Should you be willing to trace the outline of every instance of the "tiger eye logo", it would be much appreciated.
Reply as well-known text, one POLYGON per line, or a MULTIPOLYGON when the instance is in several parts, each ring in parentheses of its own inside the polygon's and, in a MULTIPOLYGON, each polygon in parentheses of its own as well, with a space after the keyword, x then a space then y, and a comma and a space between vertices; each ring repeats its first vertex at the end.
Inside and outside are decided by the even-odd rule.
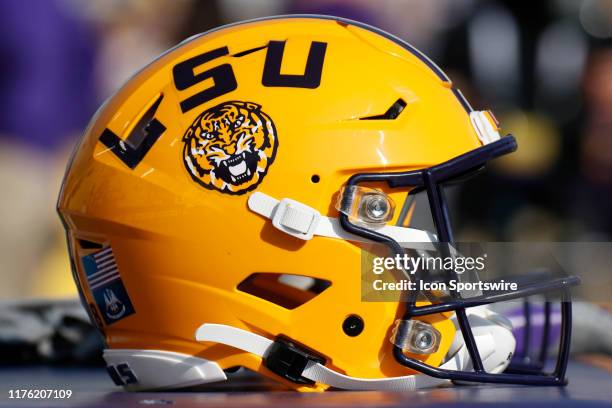
POLYGON ((184 163, 193 180, 207 188, 230 194, 242 194, 256 188, 266 175, 268 168, 274 161, 278 145, 276 129, 271 118, 261 110, 261 106, 251 102, 231 101, 220 104, 205 111, 196 118, 183 137, 184 146, 183 155, 184 163))

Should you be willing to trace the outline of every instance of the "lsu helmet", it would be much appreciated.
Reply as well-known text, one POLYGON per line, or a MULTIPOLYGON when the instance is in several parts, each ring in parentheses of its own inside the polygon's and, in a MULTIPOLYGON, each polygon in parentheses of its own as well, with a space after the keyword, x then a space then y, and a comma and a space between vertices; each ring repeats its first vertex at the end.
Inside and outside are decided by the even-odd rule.
POLYGON ((496 120, 490 112, 474 110, 438 66, 410 45, 381 30, 353 21, 327 16, 295 15, 254 20, 225 26, 183 41, 138 72, 100 108, 89 125, 68 166, 57 207, 66 230, 74 276, 83 303, 105 340, 104 358, 113 381, 129 390, 169 389, 222 381, 235 367, 245 367, 302 392, 329 388, 409 390, 457 381, 549 385, 564 384, 569 348, 571 309, 569 301, 562 302, 563 325, 556 371, 547 374, 509 365, 515 344, 509 321, 485 306, 490 303, 551 291, 568 292, 572 278, 533 282, 514 292, 473 297, 468 304, 456 295, 436 300, 414 296, 387 302, 365 302, 360 297, 362 251, 375 242, 391 255, 400 254, 412 243, 453 243, 453 237, 442 186, 517 148, 513 136, 500 137, 496 120), (410 211, 393 205, 422 190, 427 194, 436 231, 429 232, 408 227, 410 211))

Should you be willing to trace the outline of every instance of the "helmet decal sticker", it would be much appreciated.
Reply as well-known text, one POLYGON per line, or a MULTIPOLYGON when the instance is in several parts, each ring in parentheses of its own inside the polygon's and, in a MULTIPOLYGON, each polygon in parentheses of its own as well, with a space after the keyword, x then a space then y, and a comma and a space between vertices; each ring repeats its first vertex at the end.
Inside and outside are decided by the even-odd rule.
POLYGON ((116 320, 120 318, 125 315, 126 309, 125 305, 119 300, 115 294, 112 289, 105 289, 103 295, 105 303, 105 312, 107 316, 111 319, 116 320))
MULTIPOLYGON (((87 283, 92 294, 100 311, 105 323, 109 325, 118 321, 135 313, 135 311, 120 275, 115 259, 113 251, 111 247, 106 247, 101 250, 82 257, 81 260, 86 277, 87 283)), ((97 312, 93 315, 98 316, 97 312)))
POLYGON ((256 188, 266 175, 269 167, 274 161, 278 145, 277 131, 272 120, 262 109, 260 105, 252 102, 228 101, 206 110, 196 118, 184 135, 183 161, 187 170, 194 181, 207 188, 230 194, 242 194, 256 188))
POLYGON ((125 140, 123 140, 116 134, 108 128, 105 128, 98 140, 103 144, 126 165, 133 170, 144 158, 166 129, 165 125, 160 122, 155 116, 157 110, 163 99, 163 94, 161 94, 149 109, 144 113, 125 140))

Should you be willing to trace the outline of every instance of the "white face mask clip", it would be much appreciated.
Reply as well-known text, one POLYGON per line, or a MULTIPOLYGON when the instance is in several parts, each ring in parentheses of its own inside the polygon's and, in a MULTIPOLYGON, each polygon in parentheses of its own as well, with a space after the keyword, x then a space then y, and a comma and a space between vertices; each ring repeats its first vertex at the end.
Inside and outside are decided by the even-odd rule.
POLYGON ((501 137, 499 133, 499 124, 491 111, 472 111, 470 114, 470 120, 477 135, 482 144, 485 145, 492 143, 500 139, 501 137))

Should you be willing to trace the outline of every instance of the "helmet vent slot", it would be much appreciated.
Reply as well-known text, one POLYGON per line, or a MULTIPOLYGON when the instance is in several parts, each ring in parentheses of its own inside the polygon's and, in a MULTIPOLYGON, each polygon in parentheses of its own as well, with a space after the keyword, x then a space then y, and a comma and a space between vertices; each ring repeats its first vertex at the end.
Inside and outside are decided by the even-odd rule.
POLYGON ((330 286, 332 282, 325 280, 301 275, 273 273, 254 273, 241 282, 237 287, 238 290, 268 301, 287 309, 294 309, 311 300, 330 286))
POLYGON ((87 240, 81 239, 78 240, 79 246, 83 249, 101 249, 103 248, 103 244, 87 240))
POLYGON ((384 114, 363 117, 359 120, 392 120, 396 119, 408 104, 401 98, 396 101, 391 106, 384 114))

